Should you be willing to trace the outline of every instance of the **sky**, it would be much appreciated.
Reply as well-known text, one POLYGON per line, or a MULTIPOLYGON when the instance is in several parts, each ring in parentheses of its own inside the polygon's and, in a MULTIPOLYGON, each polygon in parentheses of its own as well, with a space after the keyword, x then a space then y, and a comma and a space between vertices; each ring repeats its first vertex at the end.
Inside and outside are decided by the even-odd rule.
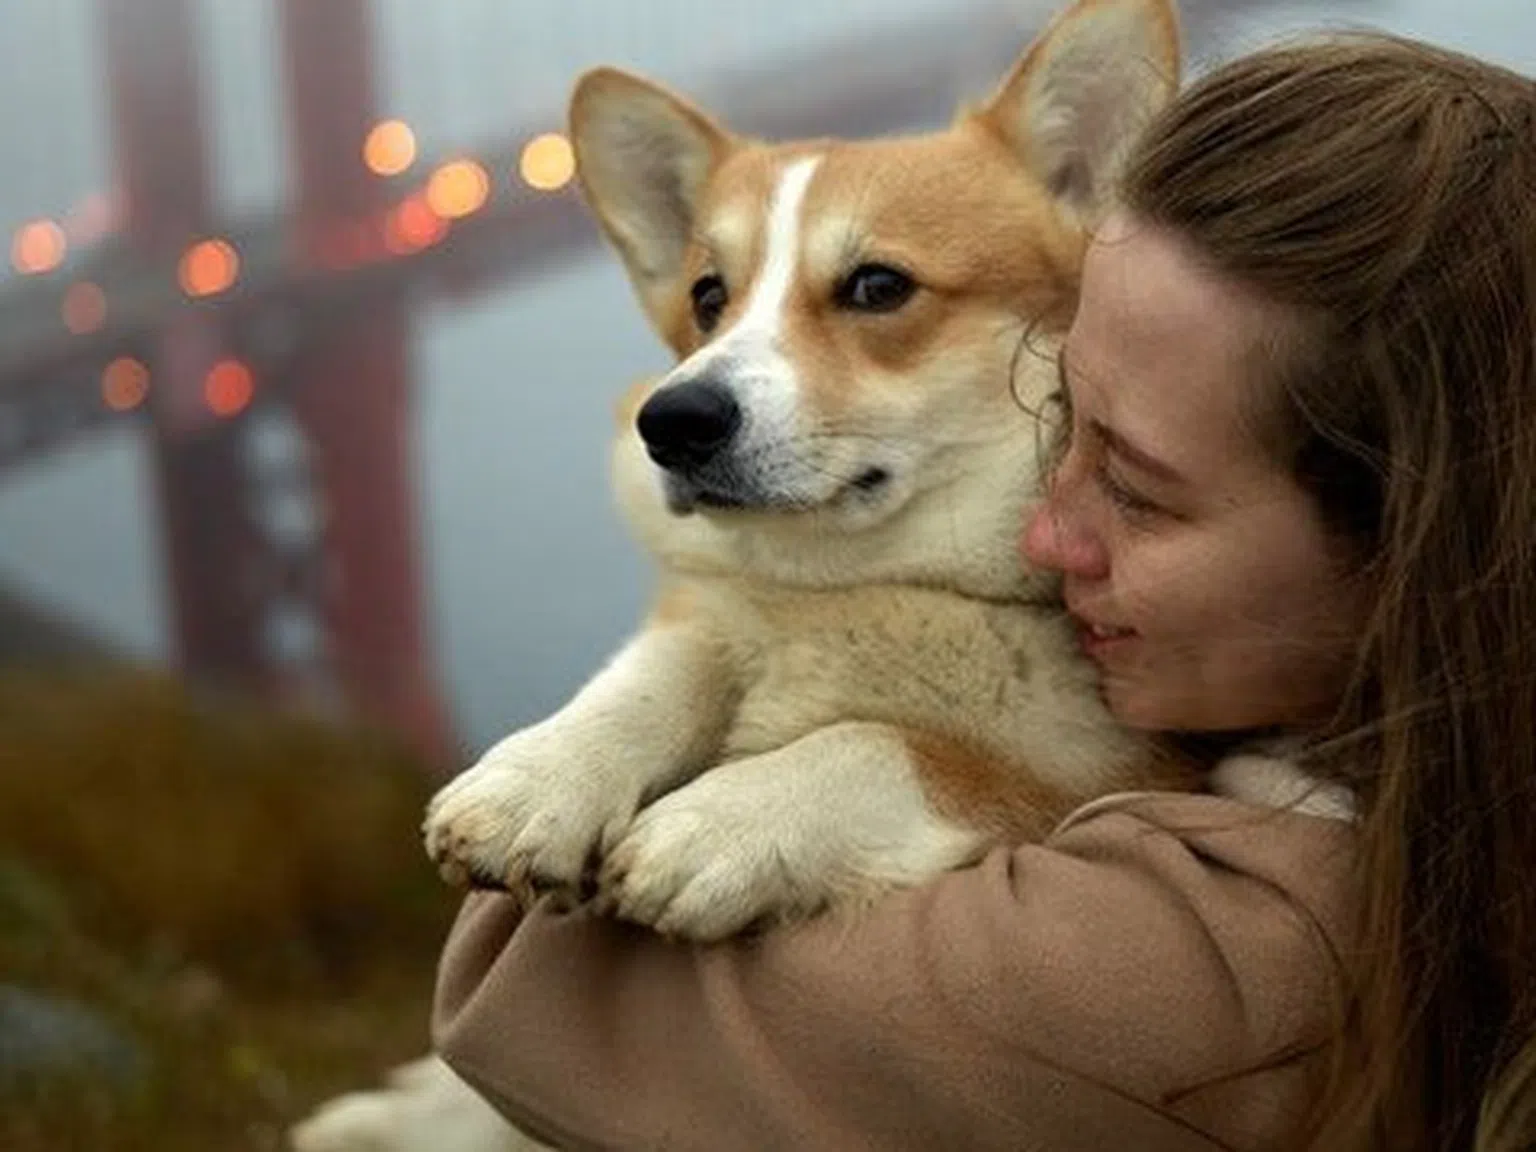
MULTIPOLYGON (((419 306, 412 336, 417 385, 412 443, 431 636, 444 696, 462 734, 476 748, 557 708, 633 626, 648 597, 650 574, 612 511, 605 469, 612 399, 635 377, 665 366, 665 351, 645 325, 614 257, 597 250, 528 285, 469 301, 419 306)), ((879 25, 950 11, 961 20, 977 0, 712 0, 377 0, 381 114, 409 119, 427 150, 444 151, 492 138, 512 125, 558 125, 568 84, 586 66, 613 62, 637 68, 681 88, 879 25)), ((144 447, 135 433, 109 430, 0 476, 0 579, 149 661, 167 659, 171 643, 160 568, 160 543, 144 447)), ((111 183, 92 0, 0 0, 0 237, 36 215, 58 213, 111 183)), ((199 0, 219 202, 231 213, 264 209, 280 201, 287 181, 271 0, 199 0)), ((1224 53, 1300 28, 1358 22, 1439 41, 1536 74, 1536 5, 1529 0, 1341 0, 1335 3, 1243 4, 1223 18, 1224 53)), ((1054 6, 1037 0, 990 0, 1019 10, 1025 26, 1054 6)))

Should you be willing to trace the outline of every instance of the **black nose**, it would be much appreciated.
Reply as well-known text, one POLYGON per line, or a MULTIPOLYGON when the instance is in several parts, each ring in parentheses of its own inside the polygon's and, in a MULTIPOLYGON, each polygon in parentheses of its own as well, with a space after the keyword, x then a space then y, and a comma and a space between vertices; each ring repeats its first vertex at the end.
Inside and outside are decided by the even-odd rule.
POLYGON ((655 393, 641 408, 637 417, 637 427, 651 457, 659 466, 669 469, 695 468, 709 463, 730 440, 741 422, 741 411, 731 393, 719 385, 707 381, 669 386, 655 393))

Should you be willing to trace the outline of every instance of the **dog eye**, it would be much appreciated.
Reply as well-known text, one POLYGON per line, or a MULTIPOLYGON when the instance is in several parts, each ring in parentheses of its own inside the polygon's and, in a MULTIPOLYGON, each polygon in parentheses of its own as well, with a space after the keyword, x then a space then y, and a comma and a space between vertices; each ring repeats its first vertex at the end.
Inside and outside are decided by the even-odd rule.
POLYGON ((916 284, 910 276, 898 269, 881 264, 866 264, 858 267, 839 285, 836 295, 837 303, 842 307, 858 311, 880 313, 893 311, 901 307, 915 292, 916 284))
POLYGON ((692 285, 691 294, 693 315, 700 332, 709 333, 716 326, 728 302, 729 297, 723 278, 711 273, 700 278, 692 285))

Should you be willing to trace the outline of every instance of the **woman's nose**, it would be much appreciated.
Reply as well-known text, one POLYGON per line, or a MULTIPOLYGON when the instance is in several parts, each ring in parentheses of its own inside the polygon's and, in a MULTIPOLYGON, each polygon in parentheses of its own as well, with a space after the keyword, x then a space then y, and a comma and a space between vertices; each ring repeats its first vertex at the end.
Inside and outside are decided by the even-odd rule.
POLYGON ((1094 533, 1074 523, 1059 505, 1055 497, 1041 502, 1027 513, 1021 548, 1026 561, 1038 567, 1058 571, 1064 575, 1089 580, 1103 579, 1109 572, 1108 554, 1102 542, 1094 533))

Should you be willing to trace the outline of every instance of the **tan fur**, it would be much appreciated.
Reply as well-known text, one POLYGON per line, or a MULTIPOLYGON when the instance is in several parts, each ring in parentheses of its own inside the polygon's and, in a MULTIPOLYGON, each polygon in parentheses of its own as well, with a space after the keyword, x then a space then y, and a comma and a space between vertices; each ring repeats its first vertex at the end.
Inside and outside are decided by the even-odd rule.
MULTIPOLYGON (((1001 841, 1013 843, 1041 840, 1082 803, 1081 793, 1048 781, 1034 771, 1020 772, 988 750, 963 739, 923 730, 905 732, 926 795, 941 816, 966 826, 982 829, 1001 841)), ((1166 750, 1150 746, 1143 750, 1146 758, 1130 772, 1140 788, 1183 791, 1198 786, 1196 767, 1166 750)))
POLYGON ((572 136, 585 195, 630 270, 642 307, 680 360, 676 370, 624 397, 613 455, 613 484, 626 519, 661 567, 661 591, 640 633, 557 715, 504 741, 433 801, 427 843, 449 876, 473 876, 517 890, 530 883, 575 889, 595 879, 604 907, 667 932, 714 939, 760 917, 801 914, 966 863, 1000 837, 1040 837, 1072 808, 1112 792, 1183 782, 1151 745, 1111 720, 1045 575, 1022 566, 1016 538, 1038 486, 1041 428, 1032 409, 1054 386, 1050 347, 1072 314, 1085 239, 1131 133, 1172 91, 1178 64, 1173 15, 1166 0, 1080 0, 1038 41, 988 103, 935 134, 893 140, 766 143, 736 137, 670 90, 607 68, 584 77, 572 101, 572 136), (739 412, 715 480, 692 478, 695 462, 656 466, 639 430, 654 400, 701 389, 730 396, 739 412), (870 264, 898 269, 913 280, 913 293, 889 310, 850 307, 844 280, 870 264), (696 325, 690 291, 706 275, 728 295, 714 326, 696 325), (691 485, 725 485, 695 512, 691 485))
POLYGON ((684 624, 694 619, 698 611, 698 597, 696 588, 690 582, 682 581, 667 584, 656 597, 646 621, 646 626, 655 628, 684 624))
MULTIPOLYGON (((1082 230, 1061 214, 999 140, 969 120, 945 134, 912 139, 782 146, 744 145, 727 153, 702 200, 697 237, 687 246, 678 283, 684 286, 711 270, 735 284, 751 284, 763 261, 763 220, 774 177, 795 159, 811 153, 822 158, 817 180, 804 208, 808 220, 825 222, 835 242, 821 247, 839 257, 836 267, 824 260, 809 263, 795 289, 798 299, 786 340, 813 369, 808 382, 829 418, 837 415, 853 383, 875 373, 910 372, 920 359, 985 342, 987 329, 1028 316, 1044 333, 1061 332, 1070 316, 1084 240, 1082 230), (828 304, 837 275, 862 258, 895 264, 914 272, 927 289, 917 307, 901 316, 850 324, 828 304), (715 221, 738 222, 745 216, 756 220, 750 233, 715 221), (994 238, 1012 235, 1018 243, 1000 248, 994 238)), ((687 317, 686 298, 674 289, 651 314, 659 333, 682 359, 704 342, 687 317)), ((721 322, 727 328, 739 315, 747 296, 737 291, 721 322)))
POLYGON ((1063 817, 1080 805, 1077 798, 1067 790, 1049 784, 1030 773, 1014 773, 988 750, 978 749, 966 741, 915 728, 904 733, 926 795, 940 816, 1013 842, 1042 840, 1063 817))

